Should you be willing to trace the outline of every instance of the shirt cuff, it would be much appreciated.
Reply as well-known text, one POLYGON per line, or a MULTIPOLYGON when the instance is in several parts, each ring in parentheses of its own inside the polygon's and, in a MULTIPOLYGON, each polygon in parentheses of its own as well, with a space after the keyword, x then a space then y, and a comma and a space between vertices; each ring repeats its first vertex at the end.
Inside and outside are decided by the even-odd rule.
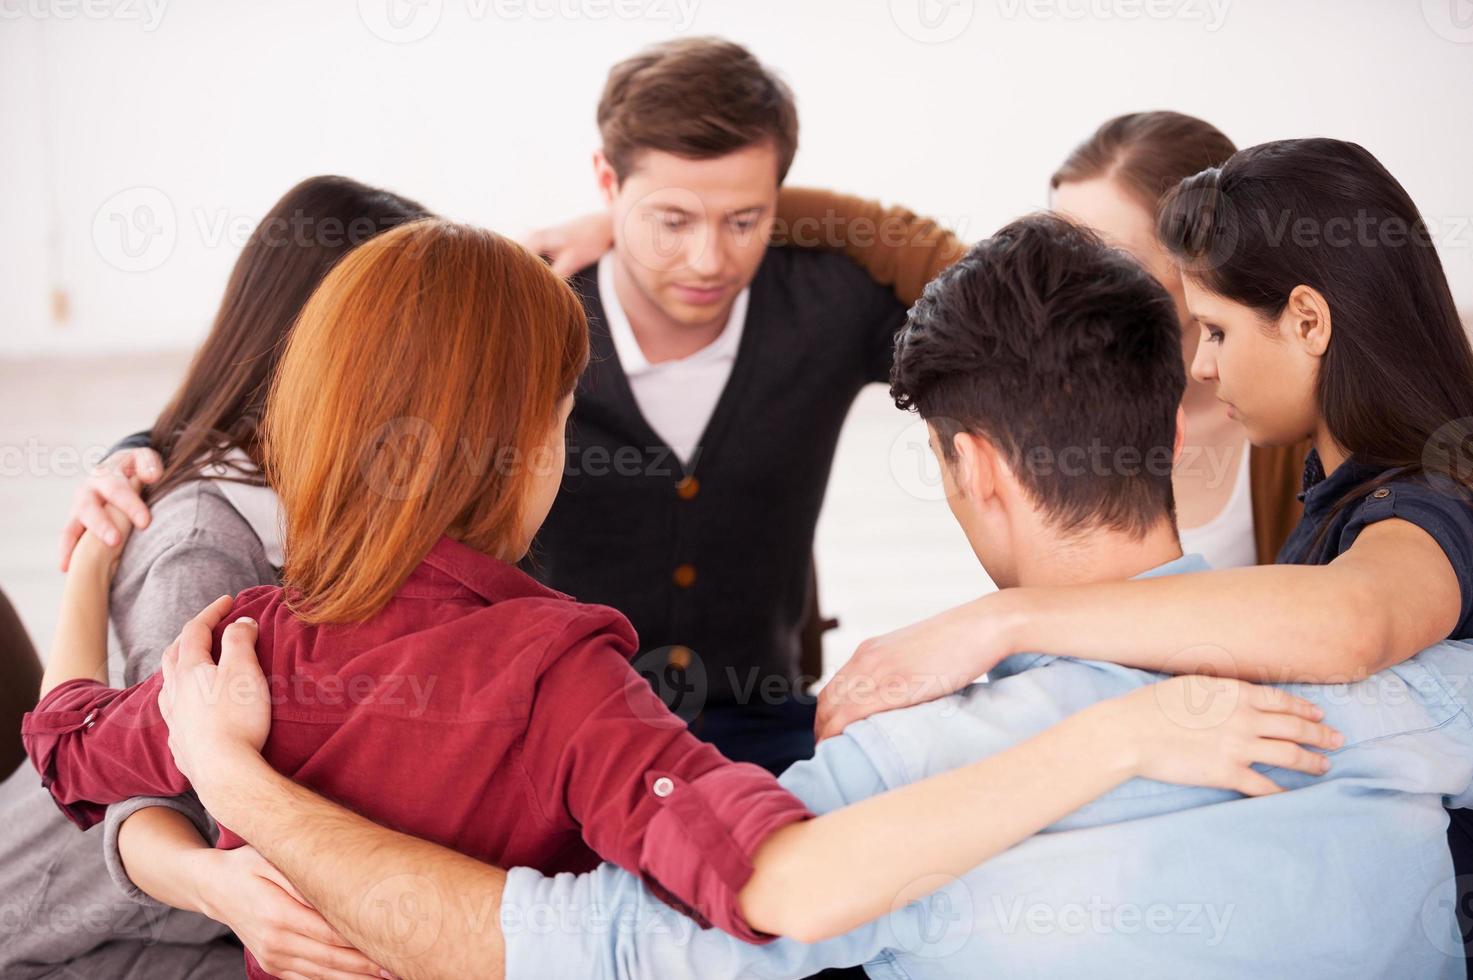
POLYGON ((168 909, 172 907, 158 901, 136 886, 126 872, 118 844, 121 827, 126 820, 138 811, 152 807, 161 807, 173 810, 188 818, 204 840, 212 844, 217 840, 218 832, 211 818, 193 793, 177 797, 137 797, 107 807, 103 842, 105 861, 110 877, 123 893, 137 903, 155 908, 168 909))
POLYGON ((88 802, 65 802, 55 787, 56 765, 55 757, 65 735, 91 727, 95 722, 101 709, 121 692, 112 690, 94 680, 74 679, 57 686, 42 699, 34 710, 24 715, 21 728, 22 739, 26 752, 42 778, 42 785, 65 816, 84 831, 103 820, 106 810, 104 806, 88 802))
POLYGON ((736 898, 753 873, 752 854, 770 835, 784 826, 813 817, 806 805, 781 787, 768 771, 747 762, 721 766, 689 782, 669 772, 652 771, 646 774, 647 789, 663 801, 663 808, 649 824, 642 845, 640 868, 645 882, 657 896, 704 927, 713 926, 749 943, 767 943, 776 937, 755 931, 740 915, 736 898))

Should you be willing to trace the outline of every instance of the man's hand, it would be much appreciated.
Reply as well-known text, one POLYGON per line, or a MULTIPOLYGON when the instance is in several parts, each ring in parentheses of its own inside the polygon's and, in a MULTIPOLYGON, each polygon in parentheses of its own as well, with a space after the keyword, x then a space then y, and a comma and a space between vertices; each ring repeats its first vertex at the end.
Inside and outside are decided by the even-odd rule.
POLYGON ((101 462, 75 494, 68 522, 62 532, 60 552, 60 570, 68 571, 73 550, 85 531, 91 531, 109 546, 120 547, 124 539, 107 515, 107 504, 117 508, 139 529, 147 527, 152 516, 140 496, 141 485, 157 483, 163 473, 162 460, 154 450, 145 447, 117 452, 101 462))
POLYGON ((270 690, 255 655, 256 622, 245 617, 228 625, 222 637, 222 650, 218 664, 211 657, 214 629, 231 610, 233 599, 223 595, 187 624, 176 641, 164 653, 162 663, 164 682, 159 695, 159 707, 169 728, 169 744, 177 766, 190 781, 209 810, 209 777, 223 768, 219 763, 226 757, 258 756, 271 726, 270 690))

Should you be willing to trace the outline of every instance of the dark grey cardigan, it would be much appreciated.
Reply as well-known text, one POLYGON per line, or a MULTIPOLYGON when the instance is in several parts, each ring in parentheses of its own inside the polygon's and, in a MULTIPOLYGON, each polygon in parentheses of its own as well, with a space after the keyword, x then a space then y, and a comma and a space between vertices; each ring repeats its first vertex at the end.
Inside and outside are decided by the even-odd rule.
POLYGON ((612 344, 597 291, 596 265, 573 278, 590 320, 592 359, 578 389, 570 426, 567 469, 560 494, 535 543, 531 570, 546 583, 583 601, 612 605, 631 618, 645 651, 672 651, 671 665, 698 660, 713 704, 748 701, 791 689, 798 677, 800 625, 804 615, 815 529, 839 433, 855 396, 866 383, 888 381, 895 334, 906 312, 897 299, 846 258, 832 252, 772 247, 752 282, 747 319, 732 374, 687 468, 641 416, 612 344))

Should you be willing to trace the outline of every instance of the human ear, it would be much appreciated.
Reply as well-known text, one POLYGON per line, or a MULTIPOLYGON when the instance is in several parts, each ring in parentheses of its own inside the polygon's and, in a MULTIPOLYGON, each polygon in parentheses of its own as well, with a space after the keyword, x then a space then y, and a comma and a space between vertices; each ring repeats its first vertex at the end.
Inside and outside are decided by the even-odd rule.
POLYGON ((1292 290, 1285 307, 1286 334, 1292 341, 1297 342, 1306 353, 1314 357, 1322 357, 1327 351, 1332 331, 1330 306, 1322 293, 1310 286, 1301 284, 1292 290))
POLYGON ((606 205, 611 205, 618 194, 620 182, 616 171, 605 155, 602 150, 596 150, 593 155, 593 164, 596 181, 602 201, 606 205))
POLYGON ((980 436, 965 432, 958 432, 953 437, 953 446, 956 457, 952 464, 954 477, 959 490, 977 505, 985 505, 997 492, 998 464, 997 451, 990 441, 980 436))

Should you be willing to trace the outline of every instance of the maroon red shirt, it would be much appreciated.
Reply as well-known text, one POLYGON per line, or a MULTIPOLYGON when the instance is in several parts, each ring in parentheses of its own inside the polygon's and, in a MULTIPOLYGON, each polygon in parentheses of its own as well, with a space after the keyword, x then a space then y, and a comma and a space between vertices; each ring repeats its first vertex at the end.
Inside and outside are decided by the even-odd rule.
MULTIPOLYGON (((246 615, 259 622, 258 657, 272 688, 272 727, 262 754, 277 771, 386 825, 503 867, 531 866, 545 873, 589 871, 603 857, 643 877, 660 895, 698 920, 752 942, 765 940, 740 918, 735 897, 751 875, 750 855, 771 832, 811 814, 760 767, 731 762, 690 734, 628 663, 638 644, 628 620, 612 608, 584 604, 544 587, 514 567, 443 537, 381 612, 362 624, 307 626, 291 615, 277 586, 242 591, 227 622, 246 615)), ((83 830, 102 820, 107 804, 139 795, 176 795, 189 788, 173 761, 156 698, 163 679, 158 675, 126 691, 78 680, 58 686, 24 719, 23 734, 28 753, 60 808, 83 830)), ((241 839, 222 826, 219 847, 240 847, 241 839)))

